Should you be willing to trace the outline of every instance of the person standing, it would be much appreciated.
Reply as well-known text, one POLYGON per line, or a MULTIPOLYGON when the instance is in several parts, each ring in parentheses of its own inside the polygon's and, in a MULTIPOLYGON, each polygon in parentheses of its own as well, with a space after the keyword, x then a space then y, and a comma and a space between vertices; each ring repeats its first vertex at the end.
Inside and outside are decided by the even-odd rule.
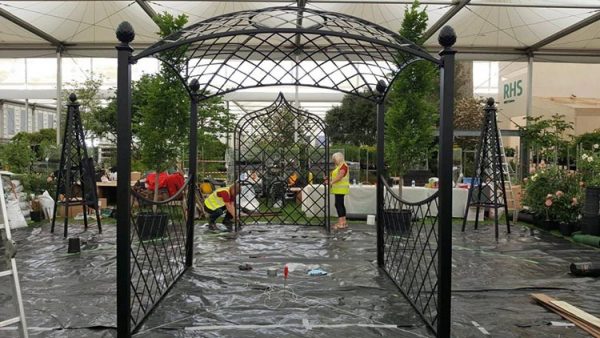
POLYGON ((335 165, 335 169, 332 171, 329 183, 330 187, 330 191, 335 197, 335 207, 339 218, 338 223, 334 224, 334 229, 344 229, 348 227, 346 219, 346 210, 344 201, 345 197, 349 192, 350 187, 349 172, 349 168, 344 159, 344 155, 339 152, 332 154, 332 159, 335 165))
POLYGON ((231 231, 233 223, 235 219, 235 198, 238 193, 240 188, 239 183, 237 183, 230 186, 217 189, 204 200, 205 209, 209 215, 209 221, 208 228, 211 230, 217 230, 216 221, 225 211, 225 216, 222 223, 231 231))

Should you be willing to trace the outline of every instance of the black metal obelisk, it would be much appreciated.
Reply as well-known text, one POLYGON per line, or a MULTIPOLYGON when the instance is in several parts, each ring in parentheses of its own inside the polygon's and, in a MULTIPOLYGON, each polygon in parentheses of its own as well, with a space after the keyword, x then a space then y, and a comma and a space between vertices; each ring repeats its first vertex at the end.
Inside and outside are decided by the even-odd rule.
POLYGON ((87 231, 88 226, 87 211, 89 207, 95 210, 97 224, 99 233, 102 233, 100 216, 94 171, 94 163, 92 158, 88 157, 81 120, 79 105, 76 95, 72 93, 69 97, 69 102, 67 105, 67 113, 62 146, 61 158, 57 176, 57 184, 51 231, 53 234, 55 225, 57 210, 60 206, 64 208, 64 238, 68 236, 69 207, 83 205, 84 226, 87 231))
POLYGON ((507 231, 510 234, 510 225, 508 215, 508 208, 503 167, 500 143, 500 139, 496 115, 497 109, 493 98, 488 98, 487 103, 484 109, 484 114, 479 143, 476 156, 475 167, 475 173, 469 189, 467 206, 463 220, 462 231, 465 231, 469 207, 476 206, 475 229, 478 227, 480 208, 484 208, 494 212, 495 237, 498 238, 499 233, 498 224, 499 220, 498 211, 504 209, 506 219, 507 231))

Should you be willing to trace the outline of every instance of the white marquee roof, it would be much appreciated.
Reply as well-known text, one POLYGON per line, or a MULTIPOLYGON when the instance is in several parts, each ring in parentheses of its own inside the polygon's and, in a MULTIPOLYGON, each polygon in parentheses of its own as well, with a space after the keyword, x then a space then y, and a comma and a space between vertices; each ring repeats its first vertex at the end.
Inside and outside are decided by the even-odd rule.
MULTIPOLYGON (((438 51, 437 32, 445 24, 453 25, 458 37, 456 47, 462 58, 484 60, 519 60, 531 55, 539 61, 600 62, 600 0, 422 0, 422 6, 426 6, 430 18, 425 46, 433 52, 438 51)), ((96 56, 109 57, 115 55, 115 29, 120 22, 126 20, 132 24, 136 31, 134 46, 138 51, 158 40, 157 27, 150 17, 158 12, 181 13, 188 15, 190 24, 221 14, 242 10, 294 4, 296 2, 250 1, 157 1, 137 0, 133 1, 0 1, 0 57, 37 57, 55 55, 58 48, 71 56, 96 56)), ((359 1, 355 0, 308 0, 308 7, 353 15, 376 23, 395 31, 400 27, 406 5, 412 1, 388 0, 359 1)))

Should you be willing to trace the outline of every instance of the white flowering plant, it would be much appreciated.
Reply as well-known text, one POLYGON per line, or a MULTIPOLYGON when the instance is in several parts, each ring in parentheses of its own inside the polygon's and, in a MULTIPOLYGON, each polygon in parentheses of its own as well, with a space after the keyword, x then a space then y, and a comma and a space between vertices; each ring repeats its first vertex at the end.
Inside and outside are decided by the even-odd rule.
POLYGON ((577 168, 582 176, 583 180, 587 186, 600 186, 600 144, 592 144, 591 150, 583 151, 577 163, 577 168))

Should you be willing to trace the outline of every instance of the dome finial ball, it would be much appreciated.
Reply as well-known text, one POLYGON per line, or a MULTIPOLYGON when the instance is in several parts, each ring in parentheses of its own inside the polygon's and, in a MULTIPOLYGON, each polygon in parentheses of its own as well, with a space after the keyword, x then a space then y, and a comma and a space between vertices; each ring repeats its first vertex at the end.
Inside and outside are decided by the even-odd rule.
POLYGON ((451 26, 445 25, 441 30, 438 36, 438 41, 440 45, 446 48, 452 47, 456 42, 457 38, 456 34, 454 30, 451 26))
POLYGON ((116 36, 120 42, 127 44, 133 41, 135 37, 135 32, 132 26, 129 22, 125 21, 123 21, 117 28, 116 32, 116 36))

